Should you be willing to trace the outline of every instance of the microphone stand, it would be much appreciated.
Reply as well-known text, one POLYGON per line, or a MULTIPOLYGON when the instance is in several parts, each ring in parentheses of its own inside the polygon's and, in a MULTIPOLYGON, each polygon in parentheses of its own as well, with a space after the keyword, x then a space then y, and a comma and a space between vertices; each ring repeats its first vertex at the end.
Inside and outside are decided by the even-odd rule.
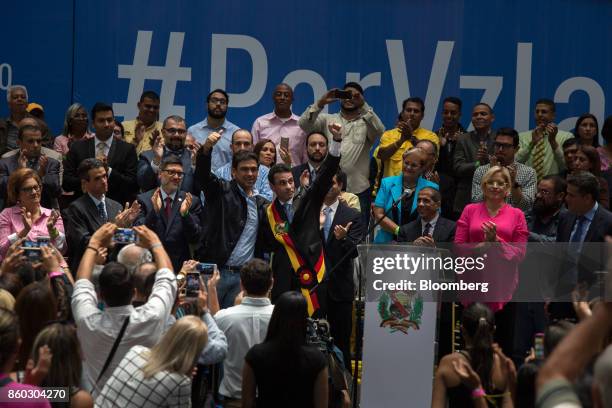
MULTIPOLYGON (((363 320, 365 309, 365 300, 362 300, 362 290, 363 272, 360 263, 358 269, 358 300, 355 301, 356 328, 355 345, 355 364, 353 370, 353 391, 352 396, 353 404, 353 408, 357 408, 357 390, 358 384, 359 364, 362 360, 363 336, 363 320)), ((366 232, 355 244, 355 246, 362 244, 382 221, 383 219, 387 218, 390 211, 397 209, 402 200, 416 190, 409 189, 405 189, 398 199, 394 201, 389 209, 385 212, 381 218, 377 220, 370 226, 372 217, 368 217, 368 228, 366 232)), ((331 269, 329 272, 330 275, 353 253, 348 251, 331 269)))

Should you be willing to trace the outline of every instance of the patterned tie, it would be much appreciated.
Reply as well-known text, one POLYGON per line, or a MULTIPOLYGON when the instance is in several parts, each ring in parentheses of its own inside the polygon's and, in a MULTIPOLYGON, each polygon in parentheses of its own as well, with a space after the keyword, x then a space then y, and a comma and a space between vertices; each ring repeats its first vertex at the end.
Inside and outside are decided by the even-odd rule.
POLYGON ((428 221, 425 226, 425 228, 423 232, 423 236, 430 236, 432 231, 432 226, 428 221))
POLYGON ((293 210, 292 205, 290 202, 286 202, 284 206, 287 217, 287 219, 291 224, 293 217, 293 210))
POLYGON ((107 213, 106 211, 104 202, 101 201, 97 206, 99 215, 103 222, 106 222, 107 220, 107 213))
POLYGON ((537 180, 540 181, 545 175, 544 163, 545 149, 545 141, 546 140, 542 139, 536 144, 533 156, 533 167, 536 172, 537 176, 537 180))
POLYGON ((105 158, 106 156, 106 148, 107 146, 105 142, 101 142, 97 144, 96 151, 97 149, 96 157, 99 158, 105 158))
POLYGON ((169 220, 171 214, 172 204, 172 198, 169 196, 168 195, 165 199, 165 215, 167 220, 169 220))
POLYGON ((332 209, 331 207, 326 207, 323 211, 325 218, 323 226, 325 240, 327 241, 328 239, 332 224, 332 219, 331 215, 332 209))

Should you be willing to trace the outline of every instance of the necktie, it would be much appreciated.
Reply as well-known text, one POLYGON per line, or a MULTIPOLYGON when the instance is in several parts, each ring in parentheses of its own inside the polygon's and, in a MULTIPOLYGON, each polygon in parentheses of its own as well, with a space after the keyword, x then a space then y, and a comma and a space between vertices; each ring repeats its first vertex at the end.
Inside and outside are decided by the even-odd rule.
POLYGON ((545 140, 543 139, 536 144, 533 156, 533 167, 536 172, 538 181, 542 179, 545 175, 544 166, 545 144, 545 140))
POLYGON ((97 152, 96 157, 100 157, 105 158, 106 156, 106 148, 107 146, 105 142, 100 142, 99 144, 98 142, 97 148, 96 146, 97 152))
POLYGON ((310 183, 312 186, 312 184, 316 178, 316 169, 314 169, 310 171, 310 183))
POLYGON ((284 204, 284 206, 287 217, 287 219, 291 224, 293 217, 293 213, 292 204, 288 202, 284 204))
POLYGON ((431 236, 432 230, 432 226, 429 222, 425 224, 425 227, 423 232, 423 236, 431 236))
POLYGON ((166 219, 169 219, 171 214, 172 204, 172 198, 168 196, 165 199, 165 213, 166 219))
POLYGON ((104 202, 101 201, 97 206, 99 215, 103 222, 106 222, 107 220, 107 215, 105 207, 104 202))
POLYGON ((574 243, 578 243, 581 242, 581 238, 583 233, 584 227, 584 223, 587 219, 583 216, 579 216, 577 220, 577 226, 575 232, 572 237, 571 236, 570 242, 574 243))
POLYGON ((332 219, 331 214, 332 208, 330 207, 326 207, 323 211, 325 216, 324 225, 323 223, 324 235, 326 242, 328 239, 332 224, 332 219))

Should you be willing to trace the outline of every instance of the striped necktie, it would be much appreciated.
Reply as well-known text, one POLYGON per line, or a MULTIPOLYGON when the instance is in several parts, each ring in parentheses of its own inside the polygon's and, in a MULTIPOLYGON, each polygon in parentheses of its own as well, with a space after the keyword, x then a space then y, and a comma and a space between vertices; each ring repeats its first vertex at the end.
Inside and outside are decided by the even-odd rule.
POLYGON ((540 181, 545 175, 544 163, 545 149, 545 144, 546 142, 543 137, 536 145, 533 156, 533 167, 536 172, 537 176, 537 180, 540 181))

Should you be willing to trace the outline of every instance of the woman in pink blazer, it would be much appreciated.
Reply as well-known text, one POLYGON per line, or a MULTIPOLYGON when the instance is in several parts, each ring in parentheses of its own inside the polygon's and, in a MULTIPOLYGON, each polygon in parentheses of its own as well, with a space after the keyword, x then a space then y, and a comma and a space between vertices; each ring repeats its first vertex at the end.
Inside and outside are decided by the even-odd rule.
POLYGON ((512 180, 509 172, 506 168, 498 166, 492 166, 483 177, 482 182, 484 201, 467 205, 464 209, 457 223, 455 239, 456 248, 461 254, 475 257, 485 256, 485 266, 481 271, 472 270, 459 277, 465 281, 474 282, 488 282, 488 293, 462 293, 461 299, 466 303, 473 301, 484 301, 495 312, 501 310, 507 302, 511 300, 518 283, 518 266, 525 256, 528 231, 525 216, 521 210, 510 206, 505 201, 510 192, 512 180))
POLYGON ((66 249, 66 243, 63 223, 58 211, 44 208, 40 206, 40 202, 42 190, 42 182, 37 172, 28 168, 20 168, 12 173, 9 178, 7 188, 7 207, 0 214, 0 259, 4 258, 10 245, 19 239, 23 238, 34 242, 39 236, 48 236, 52 244, 63 253, 66 249))

